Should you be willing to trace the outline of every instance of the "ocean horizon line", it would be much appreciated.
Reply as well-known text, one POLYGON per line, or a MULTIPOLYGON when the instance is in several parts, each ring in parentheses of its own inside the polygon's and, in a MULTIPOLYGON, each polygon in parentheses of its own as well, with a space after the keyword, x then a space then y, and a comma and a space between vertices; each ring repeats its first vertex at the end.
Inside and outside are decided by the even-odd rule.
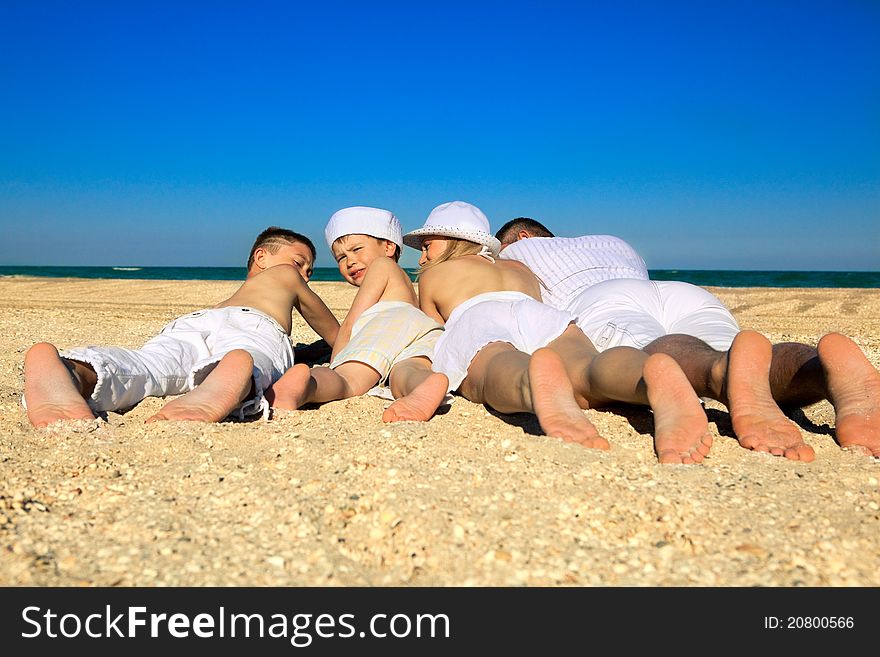
MULTIPOLYGON (((677 280, 704 286, 729 287, 819 287, 842 288, 880 288, 880 271, 848 271, 689 269, 650 269, 649 274, 652 280, 664 281, 677 280)), ((0 265, 0 277, 26 277, 106 279, 187 280, 243 280, 246 275, 246 267, 190 267, 125 265, 105 266, 70 266, 0 265)), ((315 282, 345 282, 336 267, 316 267, 311 280, 315 282)), ((404 268, 413 278, 418 268, 404 268)))

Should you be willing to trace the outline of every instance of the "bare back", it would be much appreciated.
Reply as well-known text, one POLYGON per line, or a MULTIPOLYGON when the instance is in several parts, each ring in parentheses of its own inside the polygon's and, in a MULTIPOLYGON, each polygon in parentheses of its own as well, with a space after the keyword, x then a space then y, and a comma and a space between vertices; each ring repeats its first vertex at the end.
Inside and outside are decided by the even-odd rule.
POLYGON ((541 300, 539 281, 524 264, 515 261, 499 260, 494 263, 479 255, 469 255, 455 258, 438 264, 426 271, 420 279, 419 293, 422 310, 428 315, 445 322, 454 308, 469 299, 480 294, 492 292, 511 291, 521 292, 539 301, 541 300))
MULTIPOLYGON (((265 313, 277 321, 289 334, 291 330, 292 322, 291 317, 293 309, 297 308, 309 324, 315 328, 308 306, 318 300, 297 270, 291 265, 275 265, 261 272, 248 277, 231 297, 217 304, 215 308, 234 306, 250 307, 265 313)), ((327 311, 330 326, 336 320, 327 311)), ((323 332, 318 330, 319 334, 326 338, 323 332)), ((318 311, 323 315, 323 308, 318 311)))

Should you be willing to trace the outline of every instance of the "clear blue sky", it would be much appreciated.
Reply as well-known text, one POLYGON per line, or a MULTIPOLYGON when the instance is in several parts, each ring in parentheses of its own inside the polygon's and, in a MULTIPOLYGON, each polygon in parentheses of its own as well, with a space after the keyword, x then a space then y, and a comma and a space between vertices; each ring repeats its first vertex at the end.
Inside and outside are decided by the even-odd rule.
MULTIPOLYGON (((283 225, 311 236, 319 250, 318 265, 332 265, 322 232, 331 212, 349 205, 373 205, 394 210, 407 230, 419 228, 434 205, 460 198, 483 208, 494 228, 518 215, 537 217, 561 235, 611 232, 631 242, 654 268, 880 270, 880 4, 872 1, 502 2, 173 2, 0 0, 0 264, 242 266, 255 234, 268 225, 283 225)), ((414 265, 416 252, 409 249, 403 264, 414 265)))

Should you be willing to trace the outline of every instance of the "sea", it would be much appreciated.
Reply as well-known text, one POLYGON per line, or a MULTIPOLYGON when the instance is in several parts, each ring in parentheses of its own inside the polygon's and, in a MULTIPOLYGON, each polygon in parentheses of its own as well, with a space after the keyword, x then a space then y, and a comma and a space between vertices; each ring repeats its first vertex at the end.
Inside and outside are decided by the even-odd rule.
MULTIPOLYGON (((679 280, 702 286, 733 287, 794 287, 817 288, 880 288, 880 271, 780 271, 732 270, 665 270, 649 270, 652 280, 679 280)), ((0 266, 0 277, 31 276, 53 278, 182 280, 243 280, 246 275, 245 267, 145 267, 127 266, 105 267, 83 266, 0 266)), ((344 281, 335 267, 318 267, 314 271, 311 281, 344 281)), ((415 269, 407 269, 408 273, 415 279, 415 269)))

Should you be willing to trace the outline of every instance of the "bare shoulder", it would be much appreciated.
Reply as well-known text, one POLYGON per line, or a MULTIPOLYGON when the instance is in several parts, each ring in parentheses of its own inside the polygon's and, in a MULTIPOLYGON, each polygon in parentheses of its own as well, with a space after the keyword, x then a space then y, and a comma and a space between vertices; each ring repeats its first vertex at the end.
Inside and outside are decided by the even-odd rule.
POLYGON ((288 264, 278 264, 267 269, 250 279, 251 287, 278 286, 283 286, 292 290, 296 290, 306 286, 306 282, 297 268, 288 264))
POLYGON ((503 259, 496 262, 497 265, 510 270, 531 273, 531 271, 528 266, 523 263, 519 261, 513 260, 503 259))
POLYGON ((431 284, 442 279, 444 275, 449 273, 445 267, 450 262, 444 262, 435 265, 427 269, 420 274, 418 280, 420 287, 431 284))
POLYGON ((391 258, 383 256, 375 259, 370 265, 366 275, 372 280, 383 278, 390 281, 396 281, 410 280, 405 271, 391 258))

